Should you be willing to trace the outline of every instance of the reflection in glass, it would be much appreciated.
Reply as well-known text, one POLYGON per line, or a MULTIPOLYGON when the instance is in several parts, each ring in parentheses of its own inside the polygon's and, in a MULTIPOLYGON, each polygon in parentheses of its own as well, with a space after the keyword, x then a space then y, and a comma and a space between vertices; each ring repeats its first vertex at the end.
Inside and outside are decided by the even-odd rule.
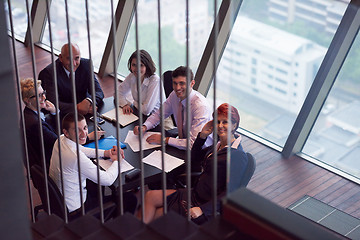
MULTIPOLYGON (((218 85, 217 92, 218 97, 217 104, 228 101, 239 109, 241 117, 241 127, 280 146, 284 145, 315 76, 324 57, 331 40, 346 8, 347 4, 334 1, 325 1, 320 4, 305 4, 300 0, 277 1, 270 0, 252 1, 248 0, 243 2, 226 47, 217 72, 218 85)), ((211 100, 214 90, 210 89, 207 98, 211 100)), ((318 1, 307 1, 314 3, 318 1)))
POLYGON ((360 179, 360 164, 359 160, 360 148, 360 83, 360 73, 359 68, 355 66, 360 62, 360 37, 358 35, 352 46, 335 82, 330 92, 311 133, 303 149, 304 153, 316 158, 321 161, 332 166, 348 173, 360 179))
MULTIPOLYGON (((25 0, 13 0, 11 1, 12 13, 12 17, 14 26, 14 31, 16 36, 21 38, 24 39, 26 34, 28 22, 26 5, 25 0)), ((9 17, 8 10, 9 12, 8 2, 4 0, 7 22, 7 26, 8 30, 11 30, 9 17)), ((29 5, 31 8, 32 2, 32 0, 29 0, 29 5)))

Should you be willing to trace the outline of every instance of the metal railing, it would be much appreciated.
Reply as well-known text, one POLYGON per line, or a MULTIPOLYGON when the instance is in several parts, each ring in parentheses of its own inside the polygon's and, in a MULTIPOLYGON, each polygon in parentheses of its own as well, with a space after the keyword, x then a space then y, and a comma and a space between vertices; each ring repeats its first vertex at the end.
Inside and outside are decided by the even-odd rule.
MULTIPOLYGON (((73 106, 73 110, 75 113, 75 127, 77 151, 76 149, 79 184, 79 189, 81 205, 81 214, 85 215, 84 201, 82 191, 83 191, 80 160, 79 138, 77 112, 76 102, 77 102, 75 78, 73 65, 70 63, 70 75, 72 88, 73 106)), ((216 67, 218 63, 217 48, 217 44, 219 27, 217 13, 217 1, 214 1, 214 45, 213 64, 214 103, 213 110, 215 112, 214 119, 214 139, 217 139, 216 89, 216 67)), ((59 114, 59 97, 57 86, 57 80, 54 49, 52 42, 53 35, 51 25, 50 1, 46 0, 46 11, 48 18, 49 33, 51 54, 51 62, 53 66, 53 74, 56 98, 55 105, 59 114)), ((91 84, 91 90, 93 113, 94 116, 97 114, 96 109, 95 86, 93 76, 93 72, 91 48, 90 25, 89 16, 88 1, 86 0, 86 15, 87 31, 89 51, 91 84)), ((187 211, 190 212, 191 204, 191 161, 190 136, 188 133, 186 145, 186 156, 185 160, 186 164, 187 184, 188 199, 187 211)), ((166 178, 164 156, 165 150, 165 129, 162 127, 161 130, 162 143, 161 141, 162 175, 162 181, 164 214, 167 214, 166 178)), ((32 33, 32 23, 31 12, 28 0, 26 0, 29 30, 28 29, 32 60, 34 85, 36 86, 36 61, 34 51, 34 45, 32 33)), ((212 165, 213 171, 213 215, 215 216, 216 209, 217 187, 217 150, 215 143, 213 148, 214 160, 212 165)), ((145 188, 144 175, 144 167, 142 161, 144 157, 142 145, 140 140, 140 152, 139 157, 141 173, 141 215, 143 221, 144 215, 145 188)), ((185 128, 186 132, 190 132, 191 124, 190 101, 188 97, 190 93, 190 71, 187 72, 186 105, 186 124, 185 128)), ((61 132, 59 115, 57 113, 56 124, 56 133, 58 136, 58 142, 62 187, 61 191, 64 198, 64 206, 66 206, 62 163, 60 137, 61 132)), ((158 16, 158 32, 159 64, 160 74, 162 71, 162 57, 161 26, 161 1, 157 0, 158 6, 157 5, 158 16)), ((41 147, 41 158, 44 176, 47 176, 46 167, 45 152, 43 140, 42 121, 38 113, 39 136, 41 147)), ((190 29, 189 20, 189 1, 186 1, 186 65, 189 70, 189 58, 190 54, 189 47, 189 33, 190 29)), ((138 15, 137 6, 138 2, 134 0, 135 18, 136 46, 137 52, 137 65, 140 66, 140 56, 138 30, 138 15)), ((118 63, 116 53, 118 52, 116 41, 116 25, 112 23, 113 49, 113 60, 114 72, 117 71, 118 63)), ((104 219, 100 173, 99 163, 97 168, 98 192, 100 201, 101 217, 101 222, 104 223, 104 219)), ((30 186, 31 178, 29 168, 29 159, 27 155, 27 148, 25 148, 30 205, 33 207, 33 193, 30 186)), ((68 43, 71 46, 72 40, 69 23, 69 12, 67 0, 65 0, 66 24, 68 43)), ((119 201, 118 205, 120 214, 124 214, 122 191, 122 178, 119 176, 119 201)), ((16 75, 16 80, 19 85, 20 80, 19 76, 16 55, 15 38, 12 34, 13 48, 13 54, 15 63, 16 75)), ((139 102, 142 103, 140 72, 139 66, 137 69, 137 88, 139 102)), ((119 105, 117 85, 118 80, 116 74, 114 74, 114 87, 115 93, 114 97, 115 105, 119 105)), ((95 136, 96 159, 99 160, 98 147, 98 135, 97 128, 94 127, 95 136)), ((27 146, 26 141, 26 135, 24 117, 22 113, 21 118, 21 123, 24 130, 24 145, 27 146)), ((51 215, 51 210, 48 190, 46 190, 47 202, 46 211, 51 215)), ((161 117, 160 125, 164 127, 164 110, 162 104, 160 109, 161 117)), ((139 124, 141 127, 143 123, 142 112, 142 107, 139 103, 139 124)), ((163 78, 161 75, 160 92, 160 101, 163 102, 163 78)), ((113 3, 111 0, 111 21, 115 23, 115 12, 113 8, 113 3)), ((11 12, 9 10, 10 20, 11 32, 14 33, 11 12)), ((116 108, 116 116, 117 126, 119 126, 119 117, 118 108, 116 108)), ((69 46, 69 53, 70 59, 73 59, 73 49, 69 46)), ((116 127, 116 138, 120 140, 120 132, 118 127, 116 127)), ((35 92, 36 100, 39 104, 39 95, 35 86, 35 92)), ((65 217, 64 221, 68 223, 68 213, 65 207, 65 217)), ((119 175, 121 174, 120 161, 118 161, 118 169, 119 175)), ((32 221, 35 222, 34 212, 32 207, 32 221)), ((230 165, 230 155, 228 150, 228 165, 230 165)), ((47 177, 43 178, 48 189, 47 177)), ((37 111, 39 114, 41 110, 37 103, 37 111)), ((94 125, 97 126, 97 119, 94 117, 94 125)), ((144 134, 140 130, 140 138, 141 140, 144 134)), ((22 92, 18 92, 20 102, 22 92)), ((12 1, 8 0, 10 10, 12 1)), ((116 147, 120 149, 119 140, 116 147)), ((118 150, 118 159, 120 159, 120 153, 118 150)), ((191 220, 190 213, 187 220, 191 220)))

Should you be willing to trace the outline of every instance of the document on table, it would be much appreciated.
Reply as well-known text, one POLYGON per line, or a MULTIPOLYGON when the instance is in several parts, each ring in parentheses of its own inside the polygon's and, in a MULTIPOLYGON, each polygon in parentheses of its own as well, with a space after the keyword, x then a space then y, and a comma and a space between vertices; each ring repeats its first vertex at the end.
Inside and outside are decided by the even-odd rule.
MULTIPOLYGON (((132 113, 130 114, 123 114, 123 111, 121 107, 118 107, 119 119, 119 124, 124 127, 129 124, 138 120, 138 117, 132 113)), ((101 115, 101 117, 109 121, 117 123, 116 122, 116 108, 113 109, 101 115)))
MULTIPOLYGON (((121 173, 130 170, 134 168, 134 167, 124 159, 123 158, 120 162, 120 169, 121 173)), ((99 162, 100 166, 105 170, 107 170, 112 164, 113 163, 112 160, 108 159, 100 159, 99 162)), ((115 163, 117 164, 116 161, 115 163)))
MULTIPOLYGON (((138 152, 140 150, 139 143, 139 136, 134 134, 133 131, 128 131, 127 138, 126 136, 125 142, 128 143, 131 148, 134 152, 138 152)), ((146 141, 146 140, 150 135, 155 134, 161 134, 157 132, 147 132, 143 135, 142 144, 143 150, 151 149, 154 148, 162 146, 158 144, 151 144, 146 141)))
MULTIPOLYGON (((162 169, 162 165, 161 150, 156 150, 143 159, 143 162, 160 169, 161 171, 162 169)), ((164 153, 164 158, 165 172, 169 172, 184 163, 184 160, 178 158, 170 155, 166 153, 164 153)))

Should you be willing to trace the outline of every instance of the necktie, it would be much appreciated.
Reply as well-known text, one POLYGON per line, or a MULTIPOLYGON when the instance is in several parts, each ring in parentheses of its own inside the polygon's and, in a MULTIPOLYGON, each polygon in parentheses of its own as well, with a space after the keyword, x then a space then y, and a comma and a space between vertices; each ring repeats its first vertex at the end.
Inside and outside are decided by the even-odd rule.
POLYGON ((177 120, 178 134, 178 135, 181 140, 183 137, 183 106, 180 100, 178 108, 177 120))

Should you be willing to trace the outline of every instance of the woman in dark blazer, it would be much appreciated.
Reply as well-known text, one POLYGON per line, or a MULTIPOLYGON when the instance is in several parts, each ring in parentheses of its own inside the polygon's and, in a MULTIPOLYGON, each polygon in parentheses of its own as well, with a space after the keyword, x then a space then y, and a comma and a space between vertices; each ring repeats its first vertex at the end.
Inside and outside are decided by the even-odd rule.
MULTIPOLYGON (((241 137, 236 135, 236 130, 239 125, 240 117, 236 108, 224 103, 217 108, 218 118, 217 129, 219 142, 216 144, 218 161, 217 168, 217 195, 223 194, 226 190, 226 182, 227 162, 226 160, 227 150, 230 144, 230 181, 228 185, 229 191, 234 190, 239 184, 248 162, 246 154, 243 150, 240 143, 241 137), (230 128, 230 143, 228 146, 228 128, 230 128), (228 114, 230 110, 231 122, 228 122, 228 114)), ((202 130, 198 135, 193 145, 191 153, 192 166, 192 170, 201 170, 202 172, 197 181, 194 185, 191 191, 191 205, 190 214, 192 218, 196 218, 202 215, 202 211, 201 206, 211 201, 212 195, 212 174, 213 146, 201 149, 207 138, 213 131, 213 121, 210 121, 204 125, 202 130)), ((162 190, 153 190, 147 192, 145 198, 145 210, 144 223, 150 222, 163 214, 163 203, 162 190)), ((184 216, 187 216, 187 189, 169 190, 166 190, 168 209, 175 211, 184 216)))
MULTIPOLYGON (((21 80, 21 86, 22 98, 25 105, 24 112, 24 116, 26 132, 26 138, 28 150, 29 162, 30 167, 35 164, 37 164, 42 167, 41 143, 40 138, 40 131, 38 119, 39 113, 38 115, 37 108, 34 81, 32 78, 29 78, 21 80)), ((37 93, 38 93, 39 105, 40 110, 44 110, 49 113, 47 117, 45 117, 44 113, 40 111, 40 115, 42 126, 43 136, 44 152, 47 170, 48 170, 49 165, 52 152, 53 146, 57 138, 57 135, 54 130, 54 121, 56 113, 56 108, 50 101, 46 100, 46 93, 41 86, 41 81, 36 79, 37 93)))

